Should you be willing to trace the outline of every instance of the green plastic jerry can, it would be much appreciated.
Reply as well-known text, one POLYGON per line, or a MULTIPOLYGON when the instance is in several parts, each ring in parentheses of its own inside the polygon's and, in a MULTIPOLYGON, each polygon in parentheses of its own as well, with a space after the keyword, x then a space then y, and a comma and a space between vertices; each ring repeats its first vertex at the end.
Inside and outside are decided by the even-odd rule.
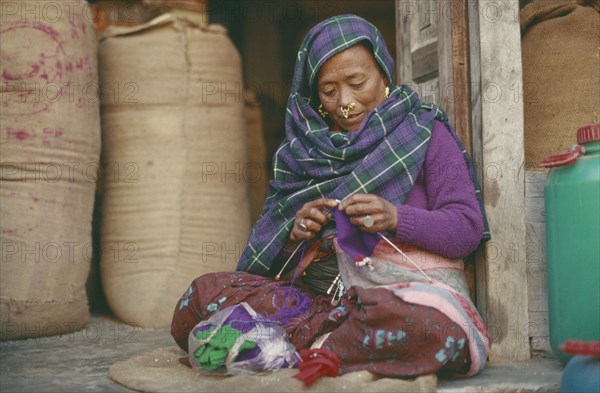
POLYGON ((560 345, 569 339, 584 341, 600 341, 600 123, 583 126, 577 130, 577 144, 565 153, 547 158, 542 162, 542 166, 551 168, 546 179, 544 190, 546 225, 550 343, 557 357, 564 363, 570 358, 560 350, 560 345))

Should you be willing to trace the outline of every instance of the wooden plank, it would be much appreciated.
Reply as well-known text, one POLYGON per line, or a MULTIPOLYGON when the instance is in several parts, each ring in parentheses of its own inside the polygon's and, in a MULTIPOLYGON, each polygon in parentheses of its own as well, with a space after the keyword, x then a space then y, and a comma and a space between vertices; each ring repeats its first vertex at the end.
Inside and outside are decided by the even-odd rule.
POLYGON ((431 78, 431 77, 436 75, 438 71, 438 41, 433 41, 424 46, 423 46, 412 52, 411 60, 412 64, 412 80, 416 82, 421 82, 431 78))
POLYGON ((544 198, 544 187, 546 179, 548 174, 548 170, 541 171, 525 171, 525 193, 527 198, 544 198))
POLYGON ((422 31, 431 26, 435 22, 434 15, 436 15, 436 9, 437 3, 433 0, 421 0, 420 5, 418 8, 418 22, 419 30, 422 31))
POLYGON ((525 218, 526 222, 531 223, 538 223, 545 224, 544 197, 533 197, 529 196, 526 191, 525 202, 525 218))
POLYGON ((530 319, 530 330, 529 335, 532 337, 540 337, 542 338, 549 337, 548 320, 548 316, 547 312, 539 311, 529 311, 530 319))
POLYGON ((410 40, 410 50, 413 52, 438 39, 437 27, 439 18, 437 12, 437 6, 438 0, 429 0, 416 2, 399 0, 397 2, 406 16, 409 24, 410 40))
POLYGON ((423 102, 439 103, 439 95, 437 47, 437 26, 438 22, 437 9, 437 1, 432 1, 425 3, 408 2, 401 0, 396 0, 396 7, 397 39, 396 41, 397 66, 399 82, 410 85, 420 96, 423 102))
MULTIPOLYGON (((452 107, 452 116, 448 115, 459 137, 468 153, 472 155, 471 101, 469 80, 470 76, 469 41, 469 28, 467 6, 467 2, 460 0, 445 0, 443 6, 442 17, 445 27, 438 27, 451 37, 451 55, 452 79, 446 84, 440 83, 440 100, 445 107, 452 107)), ((484 286, 478 287, 475 258, 471 257, 466 265, 465 274, 472 299, 477 305, 477 293, 486 290, 484 286)))
POLYGON ((541 312, 529 311, 529 317, 530 321, 529 323, 530 327, 529 331, 531 350, 533 356, 546 358, 555 356, 551 347, 548 326, 549 326, 548 319, 548 312, 541 312))
POLYGON ((529 312, 548 312, 547 266, 545 259, 545 244, 539 244, 539 238, 535 239, 540 233, 545 235, 544 226, 539 224, 527 224, 527 260, 527 274, 528 296, 529 312))
POLYGON ((438 11, 441 15, 438 22, 438 48, 439 78, 439 105, 445 110, 451 125, 456 129, 455 118, 455 102, 453 94, 448 94, 448 89, 454 85, 453 58, 452 22, 443 12, 450 7, 450 0, 442 0, 437 2, 439 8, 438 11))
POLYGON ((438 78, 434 76, 434 78, 426 80, 423 82, 417 84, 417 91, 423 102, 427 102, 437 104, 439 104, 439 87, 438 78))
POLYGON ((531 351, 535 356, 554 357, 549 342, 548 302, 546 243, 546 236, 544 202, 544 187, 547 171, 525 171, 525 204, 526 236, 525 253, 527 268, 529 323, 530 327, 529 332, 531 351))
MULTIPOLYGON (((536 264, 542 267, 535 267, 535 269, 540 269, 547 270, 546 255, 546 237, 545 239, 546 232, 545 223, 526 222, 526 243, 524 251, 527 264, 532 265, 536 264)), ((544 298, 540 299, 539 303, 547 303, 547 291, 544 289, 544 298)), ((530 309, 535 310, 540 310, 541 308, 530 304, 530 309)), ((546 286, 545 273, 543 273, 544 275, 543 285, 546 286)), ((547 309, 545 305, 542 309, 547 309)))
MULTIPOLYGON (((481 92, 478 86, 481 86, 480 63, 479 19, 477 3, 471 1, 467 10, 467 16, 469 27, 469 51, 470 71, 468 87, 470 91, 471 121, 472 139, 471 137, 472 149, 472 156, 475 167, 475 174, 479 184, 482 184, 483 174, 483 144, 481 138, 481 119, 482 115, 481 102, 481 92)), ((485 323, 487 324, 487 301, 488 297, 487 278, 487 257, 485 248, 481 247, 475 252, 475 262, 476 298, 476 305, 485 323)))
POLYGON ((508 93, 511 87, 522 86, 521 52, 519 23, 514 17, 514 10, 518 8, 518 0, 502 1, 480 0, 478 4, 480 53, 479 62, 481 81, 479 88, 481 96, 481 128, 484 202, 494 240, 486 243, 487 322, 491 337, 491 349, 489 358, 491 362, 522 361, 530 358, 529 337, 521 332, 529 324, 526 263, 522 256, 526 240, 525 218, 524 181, 511 175, 511 167, 522 168, 524 164, 523 103, 513 99, 513 95, 508 93), (495 10, 494 18, 489 17, 490 7, 495 10))
MULTIPOLYGON (((451 20, 452 50, 453 80, 453 97, 454 107, 453 111, 454 117, 454 126, 468 153, 472 154, 471 104, 469 80, 470 69, 469 50, 469 27, 467 9, 467 3, 463 0, 449 0, 447 10, 442 17, 451 20)), ((442 88, 441 93, 442 97, 448 94, 452 94, 449 85, 447 89, 442 88)))
POLYGON ((402 84, 403 83, 411 85, 412 83, 412 70, 411 49, 410 34, 409 17, 410 13, 406 9, 403 0, 396 0, 396 22, 397 26, 396 33, 396 47, 397 59, 396 63, 398 84, 402 84))

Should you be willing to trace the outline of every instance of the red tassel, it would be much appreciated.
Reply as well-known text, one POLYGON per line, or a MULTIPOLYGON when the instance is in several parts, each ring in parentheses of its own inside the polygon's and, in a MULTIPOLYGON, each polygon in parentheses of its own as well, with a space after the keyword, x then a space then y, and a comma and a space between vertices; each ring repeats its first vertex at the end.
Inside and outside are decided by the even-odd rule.
POLYGON ((582 355, 595 357, 600 359, 600 341, 596 341, 588 342, 573 340, 568 340, 559 347, 566 353, 572 355, 582 355))
POLYGON ((303 381, 305 387, 309 387, 318 379, 323 376, 335 377, 339 374, 340 361, 338 357, 331 351, 323 349, 303 349, 299 351, 302 359, 299 365, 300 372, 293 376, 295 378, 303 381))

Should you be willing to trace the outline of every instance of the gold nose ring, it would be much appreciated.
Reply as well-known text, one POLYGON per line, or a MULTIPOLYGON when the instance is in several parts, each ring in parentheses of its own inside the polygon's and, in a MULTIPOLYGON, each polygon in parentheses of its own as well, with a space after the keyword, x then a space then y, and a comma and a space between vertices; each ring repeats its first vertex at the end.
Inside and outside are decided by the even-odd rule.
POLYGON ((342 113, 342 116, 347 119, 349 115, 349 111, 355 109, 356 107, 356 103, 352 102, 345 106, 340 106, 340 109, 342 113))

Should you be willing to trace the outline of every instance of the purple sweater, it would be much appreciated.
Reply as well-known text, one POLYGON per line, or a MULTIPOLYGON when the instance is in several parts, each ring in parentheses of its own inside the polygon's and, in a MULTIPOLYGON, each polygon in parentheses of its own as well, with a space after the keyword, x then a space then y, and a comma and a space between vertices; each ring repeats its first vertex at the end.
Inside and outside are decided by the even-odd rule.
POLYGON ((463 258, 476 249, 480 241, 484 226, 481 211, 463 154, 443 124, 436 121, 432 130, 432 134, 424 164, 415 184, 403 204, 397 206, 398 221, 396 235, 399 240, 451 259, 463 258))
MULTIPOLYGON (((400 241, 421 248, 450 259, 462 259, 475 250, 480 242, 484 228, 483 219, 472 181, 463 155, 453 138, 441 122, 435 121, 424 164, 418 177, 404 204, 397 206, 398 222, 395 236, 400 241)), ((283 248, 271 271, 278 272, 283 262, 288 258, 293 250, 283 248)))

